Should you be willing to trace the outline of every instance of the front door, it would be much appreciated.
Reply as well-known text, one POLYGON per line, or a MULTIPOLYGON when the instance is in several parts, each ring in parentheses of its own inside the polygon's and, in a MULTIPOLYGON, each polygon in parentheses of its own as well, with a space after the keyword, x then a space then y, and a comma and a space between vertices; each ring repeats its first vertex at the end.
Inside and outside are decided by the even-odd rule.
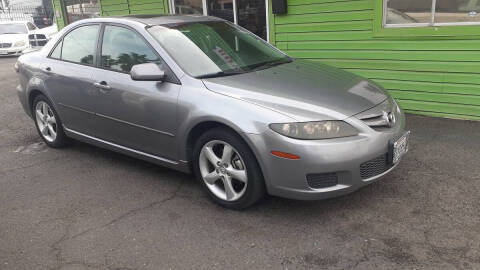
POLYGON ((95 128, 97 136, 102 139, 143 152, 171 159, 176 159, 175 135, 176 131, 176 113, 177 99, 181 86, 175 82, 173 74, 163 61, 140 35, 131 29, 115 25, 106 25, 101 43, 101 57, 100 68, 94 73, 94 80, 99 96, 93 103, 97 119, 95 128), (166 81, 162 82, 146 81, 133 81, 129 73, 133 65, 149 62, 156 63, 166 71, 166 81))

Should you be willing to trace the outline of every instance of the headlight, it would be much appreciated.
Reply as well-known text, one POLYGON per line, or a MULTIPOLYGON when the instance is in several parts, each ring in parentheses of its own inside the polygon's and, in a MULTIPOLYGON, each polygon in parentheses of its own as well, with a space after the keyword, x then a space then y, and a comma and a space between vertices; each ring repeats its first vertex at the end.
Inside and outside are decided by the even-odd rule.
POLYGON ((20 47, 25 45, 26 44, 25 41, 18 41, 14 43, 14 47, 20 47))
POLYGON ((317 122, 291 123, 287 123, 269 124, 270 128, 276 132, 285 136, 298 139, 310 140, 335 138, 353 136, 357 135, 358 131, 354 127, 347 123, 343 121, 321 121, 317 122))

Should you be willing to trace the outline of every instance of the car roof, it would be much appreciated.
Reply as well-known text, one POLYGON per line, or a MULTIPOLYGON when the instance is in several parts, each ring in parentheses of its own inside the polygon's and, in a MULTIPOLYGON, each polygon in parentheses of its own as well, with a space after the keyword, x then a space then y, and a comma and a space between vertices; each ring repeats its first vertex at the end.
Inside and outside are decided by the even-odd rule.
POLYGON ((148 25, 157 25, 189 23, 198 22, 219 21, 223 21, 225 20, 215 17, 199 15, 157 15, 159 14, 153 15, 136 15, 114 16, 109 18, 121 19, 139 22, 148 25))

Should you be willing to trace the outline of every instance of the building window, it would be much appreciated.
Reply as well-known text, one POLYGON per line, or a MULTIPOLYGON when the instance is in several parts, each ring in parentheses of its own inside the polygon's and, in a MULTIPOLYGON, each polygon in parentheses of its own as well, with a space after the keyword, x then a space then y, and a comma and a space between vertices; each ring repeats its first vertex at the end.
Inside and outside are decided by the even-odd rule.
POLYGON ((268 40, 268 16, 266 12, 266 0, 170 0, 171 8, 172 6, 171 12, 177 14, 200 14, 218 17, 230 21, 243 27, 252 32, 263 39, 268 40))
POLYGON ((458 25, 465 25, 480 24, 480 0, 384 0, 384 27, 404 27, 427 26, 458 25))

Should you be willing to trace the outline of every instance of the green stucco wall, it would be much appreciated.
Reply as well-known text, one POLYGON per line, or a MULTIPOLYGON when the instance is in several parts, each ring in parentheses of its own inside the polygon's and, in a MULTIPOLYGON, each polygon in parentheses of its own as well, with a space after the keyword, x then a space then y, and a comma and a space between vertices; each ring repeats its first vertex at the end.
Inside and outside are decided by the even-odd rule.
POLYGON ((381 29, 381 0, 288 0, 288 14, 271 16, 271 42, 291 56, 326 63, 358 74, 373 80, 386 88, 408 112, 436 116, 480 120, 480 35, 480 26, 460 27, 456 26, 442 27, 425 27, 413 29, 381 29))

